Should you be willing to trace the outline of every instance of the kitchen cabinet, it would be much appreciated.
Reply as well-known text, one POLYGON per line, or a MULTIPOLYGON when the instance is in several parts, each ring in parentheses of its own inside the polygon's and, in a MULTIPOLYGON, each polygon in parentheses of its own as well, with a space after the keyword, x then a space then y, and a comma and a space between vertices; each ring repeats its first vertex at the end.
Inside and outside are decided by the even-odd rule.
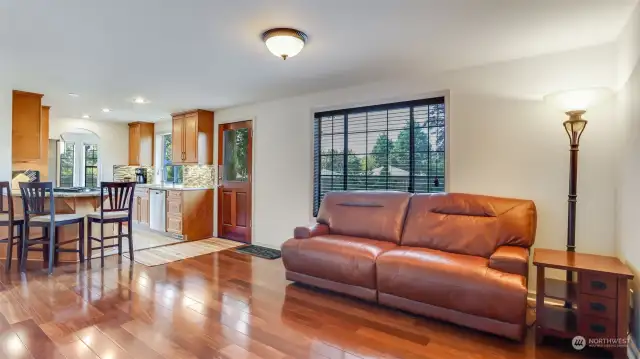
POLYGON ((167 190, 166 198, 167 204, 166 231, 182 239, 191 241, 213 237, 213 189, 199 189, 197 190, 167 190))
POLYGON ((149 217, 150 219, 149 210, 149 188, 141 188, 135 190, 134 197, 132 212, 132 219, 134 223, 140 224, 149 225, 149 217))
POLYGON ((213 165, 213 132, 214 116, 213 112, 201 110, 195 110, 195 111, 173 114, 172 133, 172 163, 177 165, 188 164, 213 165))
MULTIPOLYGON (((48 148, 47 144, 48 138, 48 122, 45 125, 43 117, 43 109, 41 104, 43 95, 35 93, 13 90, 12 105, 12 162, 31 162, 48 161, 48 148)), ((48 121, 48 108, 46 111, 48 121)))
POLYGON ((154 140, 155 136, 154 131, 154 123, 135 122, 133 123, 129 123, 129 166, 153 166, 154 162, 154 140))

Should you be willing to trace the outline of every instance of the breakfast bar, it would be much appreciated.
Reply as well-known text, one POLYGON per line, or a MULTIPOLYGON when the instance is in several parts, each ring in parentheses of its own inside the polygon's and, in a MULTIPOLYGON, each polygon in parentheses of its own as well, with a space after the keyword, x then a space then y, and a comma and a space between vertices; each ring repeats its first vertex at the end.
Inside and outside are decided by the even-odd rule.
MULTIPOLYGON (((100 210, 100 190, 94 190, 73 191, 55 188, 54 191, 54 205, 56 214, 77 214, 86 215, 100 210)), ((78 225, 70 225, 58 228, 58 236, 57 241, 62 242, 73 239, 78 238, 78 225)), ((16 216, 23 217, 23 205, 20 191, 14 189, 12 196, 14 207, 14 212, 16 216)), ((69 253, 61 252, 59 255, 59 262, 79 262, 78 253, 69 253)), ((38 251, 29 251, 27 260, 32 261, 43 261, 43 253, 38 251)), ((116 231, 113 224, 104 225, 105 236, 115 235, 116 231)), ((42 229, 33 227, 30 230, 30 238, 42 237, 42 229)), ((7 246, 6 244, 0 242, 0 259, 5 259, 7 246)), ((72 242, 62 246, 62 248, 74 249, 78 246, 78 242, 72 242)), ((0 238, 4 238, 7 236, 6 227, 0 227, 0 238)), ((99 236, 100 227, 94 225, 93 230, 93 236, 99 236)), ((12 258, 17 261, 17 250, 14 249, 12 258)), ((106 240, 104 244, 113 244, 116 240, 106 240)), ((85 234, 85 241, 88 241, 89 236, 85 234)), ((85 249, 89 247, 85 242, 85 249)), ((89 253, 85 253, 85 256, 89 257, 89 253)), ((48 209, 48 201, 46 207, 48 209)), ((87 227, 85 224, 85 231, 87 227)))

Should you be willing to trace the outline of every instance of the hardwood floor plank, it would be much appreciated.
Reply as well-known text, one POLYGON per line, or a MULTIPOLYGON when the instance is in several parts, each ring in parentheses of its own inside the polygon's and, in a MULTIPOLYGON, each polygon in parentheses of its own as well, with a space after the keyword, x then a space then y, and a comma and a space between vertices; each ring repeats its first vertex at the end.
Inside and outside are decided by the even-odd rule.
POLYGON ((155 359, 249 358, 254 359, 349 359, 380 358, 427 359, 602 358, 609 354, 597 351, 574 351, 569 343, 549 341, 549 345, 535 346, 531 332, 524 343, 518 343, 495 336, 443 322, 406 313, 349 297, 287 282, 281 260, 266 260, 230 251, 223 251, 155 267, 146 267, 115 256, 106 258, 103 269, 95 259, 90 265, 67 265, 57 268, 51 277, 40 267, 29 263, 27 274, 0 273, 0 358, 35 359, 45 358, 88 359, 148 358, 155 359))

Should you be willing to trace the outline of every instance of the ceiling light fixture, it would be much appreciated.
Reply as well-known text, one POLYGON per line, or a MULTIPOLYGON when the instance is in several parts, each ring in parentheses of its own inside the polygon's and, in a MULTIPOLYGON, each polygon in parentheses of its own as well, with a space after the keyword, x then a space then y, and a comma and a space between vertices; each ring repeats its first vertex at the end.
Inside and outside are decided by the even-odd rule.
POLYGON ((275 28, 266 31, 262 34, 262 38, 270 52, 284 60, 294 56, 301 52, 308 38, 306 34, 298 30, 287 28, 275 28))
POLYGON ((107 113, 111 112, 111 109, 107 108, 103 108, 102 111, 102 112, 107 113))
POLYGON ((134 98, 133 102, 137 104, 145 104, 149 102, 149 101, 145 99, 142 97, 137 97, 135 98, 134 98))
POLYGON ((91 118, 91 116, 87 114, 83 114, 82 117, 83 119, 87 119, 91 118))
POLYGON ((76 93, 68 93, 69 96, 72 97, 76 98, 80 96, 76 93))

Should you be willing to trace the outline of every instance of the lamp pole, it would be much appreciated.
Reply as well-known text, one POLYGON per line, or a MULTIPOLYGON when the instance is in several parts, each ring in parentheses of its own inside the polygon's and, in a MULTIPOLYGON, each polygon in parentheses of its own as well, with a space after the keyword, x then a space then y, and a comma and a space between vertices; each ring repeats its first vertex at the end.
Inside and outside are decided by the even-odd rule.
MULTIPOLYGON (((588 122, 581 117, 585 112, 584 110, 565 112, 570 118, 563 123, 565 129, 570 139, 570 168, 569 183, 567 241, 566 247, 568 252, 575 252, 576 211, 577 199, 578 156, 580 138, 588 122)), ((571 270, 566 272, 566 282, 573 282, 575 276, 571 270)), ((566 301, 565 307, 570 308, 572 303, 566 301)))

